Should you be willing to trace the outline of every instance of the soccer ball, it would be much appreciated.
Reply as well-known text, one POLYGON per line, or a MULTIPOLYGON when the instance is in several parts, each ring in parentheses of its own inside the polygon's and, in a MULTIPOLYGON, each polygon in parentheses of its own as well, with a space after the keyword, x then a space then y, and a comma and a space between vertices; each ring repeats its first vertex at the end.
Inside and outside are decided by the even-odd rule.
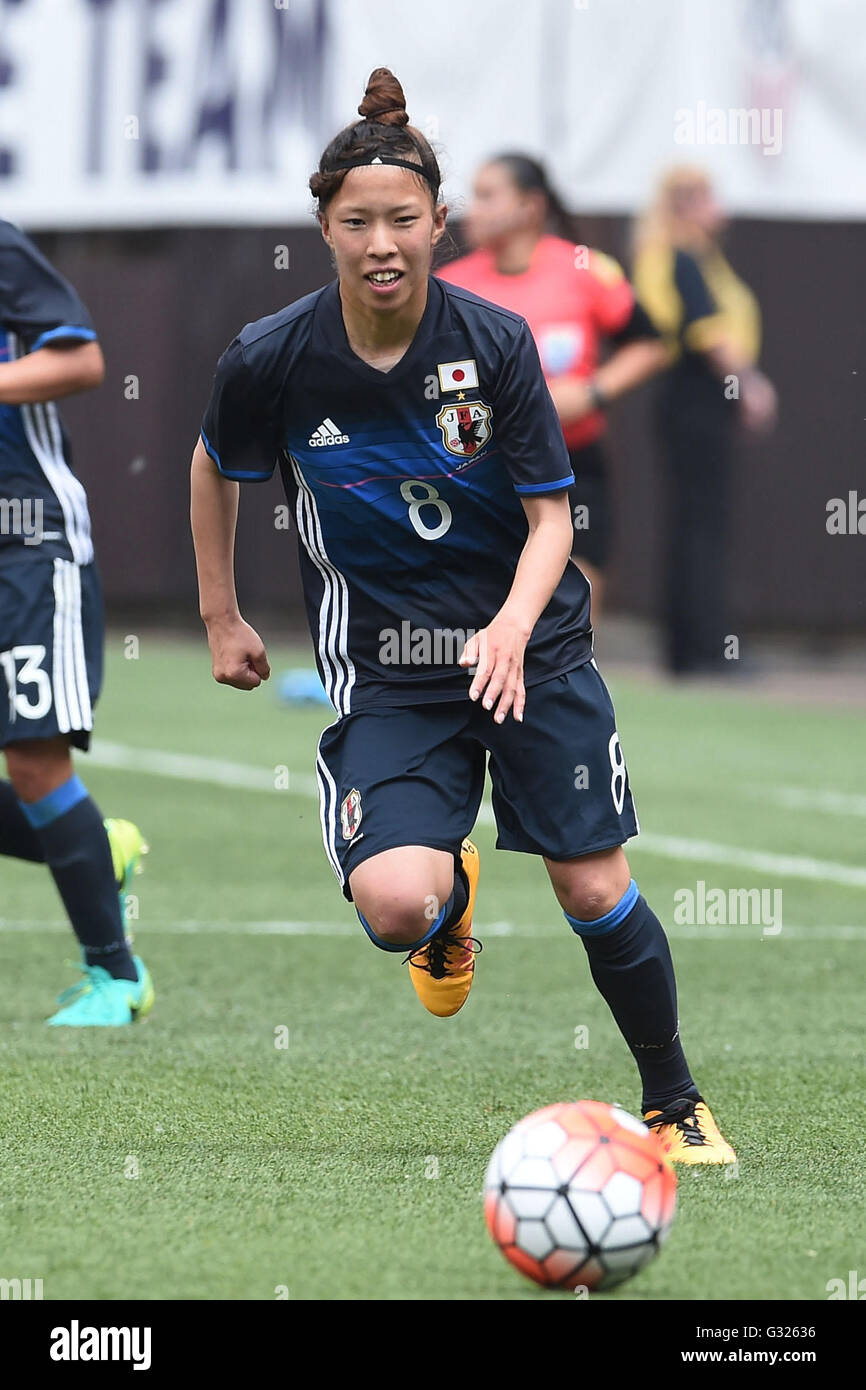
POLYGON ((498 1143, 489 1163, 485 1183, 485 1216, 489 1231, 507 1259, 521 1272, 543 1286, 572 1289, 580 1285, 593 1290, 609 1289, 633 1275, 654 1257, 668 1234, 675 1211, 677 1178, 654 1132, 622 1109, 598 1101, 552 1104, 525 1117, 498 1143))

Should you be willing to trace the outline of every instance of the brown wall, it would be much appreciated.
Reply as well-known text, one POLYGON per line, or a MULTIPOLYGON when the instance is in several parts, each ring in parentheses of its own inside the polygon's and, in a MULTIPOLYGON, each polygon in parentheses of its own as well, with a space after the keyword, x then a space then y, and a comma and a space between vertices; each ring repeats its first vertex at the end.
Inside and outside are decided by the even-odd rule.
MULTIPOLYGON (((72 280, 90 308, 107 357, 107 379, 98 393, 70 401, 63 407, 78 470, 90 493, 98 553, 110 607, 116 612, 146 606, 155 616, 197 612, 188 522, 187 469, 217 356, 242 325, 306 294, 332 277, 328 255, 315 226, 298 230, 203 229, 39 235, 44 252, 72 280), (274 269, 274 247, 284 241, 290 248, 290 270, 274 269), (140 379, 140 400, 124 399, 124 378, 133 373, 140 379)), ((827 536, 826 501, 856 488, 866 498, 863 440, 866 423, 866 359, 861 295, 864 230, 860 225, 741 221, 729 232, 729 258, 760 298, 765 320, 764 366, 780 389, 781 419, 773 438, 740 450, 732 560, 735 612, 743 627, 848 631, 863 627, 866 610, 866 536, 827 536)), ((611 599, 619 609, 648 616, 657 611, 662 520, 657 467, 650 434, 647 390, 615 409, 611 437, 618 511, 618 533, 611 599)), ((283 499, 278 481, 248 488, 242 503, 238 567, 241 600, 251 608, 300 603, 293 542, 272 527, 273 507, 283 499)), ((586 218, 582 239, 625 258, 627 227, 621 219, 586 218)))

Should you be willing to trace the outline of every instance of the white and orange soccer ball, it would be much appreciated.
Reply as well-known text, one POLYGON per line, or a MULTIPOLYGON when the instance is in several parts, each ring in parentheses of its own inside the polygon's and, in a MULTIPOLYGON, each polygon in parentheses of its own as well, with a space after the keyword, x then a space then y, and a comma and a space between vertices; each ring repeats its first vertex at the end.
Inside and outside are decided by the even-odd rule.
POLYGON ((676 1175, 654 1132, 623 1109, 593 1100, 552 1104, 525 1117, 498 1143, 489 1163, 485 1184, 485 1213, 488 1229, 507 1259, 520 1271, 543 1286, 574 1290, 581 1285, 591 1290, 606 1290, 632 1276, 654 1257, 668 1234, 676 1208, 676 1175))

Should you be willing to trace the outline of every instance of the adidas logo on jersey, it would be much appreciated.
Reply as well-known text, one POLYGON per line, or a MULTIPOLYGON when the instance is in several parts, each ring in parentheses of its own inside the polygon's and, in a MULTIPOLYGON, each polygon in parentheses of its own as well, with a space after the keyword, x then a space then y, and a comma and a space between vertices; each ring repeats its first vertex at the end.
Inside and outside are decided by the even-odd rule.
POLYGON ((323 447, 350 442, 348 435, 341 433, 334 423, 330 418, 326 418, 312 434, 308 442, 311 447, 323 447))

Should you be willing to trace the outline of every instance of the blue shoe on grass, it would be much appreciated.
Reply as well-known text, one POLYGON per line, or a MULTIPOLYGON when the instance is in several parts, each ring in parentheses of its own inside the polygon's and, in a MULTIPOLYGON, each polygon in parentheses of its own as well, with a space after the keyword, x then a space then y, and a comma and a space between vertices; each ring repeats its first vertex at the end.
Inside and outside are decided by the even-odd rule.
POLYGON ((62 1007, 47 1020, 48 1026, 105 1027, 129 1025, 149 1013, 154 1001, 154 991, 150 974, 139 957, 134 956, 133 961, 138 974, 137 981, 115 979, 101 966, 80 965, 86 979, 58 996, 58 1002, 62 1007))

